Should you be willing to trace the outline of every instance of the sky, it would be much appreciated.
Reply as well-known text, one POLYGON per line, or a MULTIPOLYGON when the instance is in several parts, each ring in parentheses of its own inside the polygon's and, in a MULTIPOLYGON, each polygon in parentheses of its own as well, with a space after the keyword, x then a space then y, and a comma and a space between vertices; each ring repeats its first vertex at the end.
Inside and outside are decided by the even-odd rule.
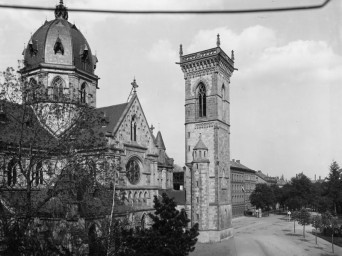
MULTIPOLYGON (((302 172, 312 179, 315 175, 324 177, 328 175, 330 163, 337 161, 342 167, 342 91, 342 1, 332 0, 325 8, 317 10, 269 13, 206 15, 125 15, 78 13, 69 12, 69 22, 74 23, 84 35, 98 58, 96 73, 100 78, 97 94, 97 108, 127 102, 134 76, 139 86, 138 95, 149 124, 161 130, 168 154, 180 166, 184 166, 184 108, 185 90, 184 77, 180 68, 176 63, 179 59, 179 44, 183 45, 184 54, 216 47, 216 35, 220 34, 222 49, 230 55, 232 49, 235 53, 235 71, 231 79, 230 99, 231 109, 231 159, 239 159, 241 163, 254 170, 259 170, 271 176, 284 176, 288 179, 302 172)), ((324 0, 213 0, 209 1, 191 0, 120 0, 116 1, 76 0, 65 0, 64 4, 70 8, 145 10, 232 9, 288 6, 320 3, 324 0)), ((30 37, 45 21, 54 19, 53 11, 37 11, 0 9, 0 71, 9 66, 16 68, 25 44, 29 41, 30 37)), ((53 7, 60 1, 54 0, 9 1, 0 0, 0 4, 18 4, 49 7, 53 7)))

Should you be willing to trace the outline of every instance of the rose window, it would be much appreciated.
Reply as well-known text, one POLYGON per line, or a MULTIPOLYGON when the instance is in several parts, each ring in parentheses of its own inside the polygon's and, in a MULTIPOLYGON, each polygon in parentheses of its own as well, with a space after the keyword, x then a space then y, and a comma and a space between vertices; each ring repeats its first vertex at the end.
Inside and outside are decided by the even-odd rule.
POLYGON ((140 167, 137 161, 133 159, 129 160, 126 166, 126 175, 128 179, 129 182, 134 185, 137 184, 140 178, 140 167))

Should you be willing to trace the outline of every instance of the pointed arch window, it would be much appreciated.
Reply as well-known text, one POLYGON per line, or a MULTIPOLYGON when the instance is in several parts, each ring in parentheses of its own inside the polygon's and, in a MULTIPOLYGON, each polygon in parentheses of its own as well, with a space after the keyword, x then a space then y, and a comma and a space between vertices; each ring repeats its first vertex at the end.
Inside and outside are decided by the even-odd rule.
POLYGON ((57 77, 53 80, 52 85, 52 99, 55 101, 61 101, 63 99, 64 95, 63 91, 64 89, 64 81, 61 77, 57 77))
POLYGON ((223 83, 221 90, 222 96, 222 100, 225 100, 226 99, 225 90, 225 86, 223 83))
POLYGON ((84 83, 82 83, 80 91, 80 102, 82 103, 86 103, 86 98, 87 94, 86 91, 87 85, 84 81, 84 83))
POLYGON ((32 173, 32 181, 35 186, 38 186, 39 184, 43 184, 43 172, 42 163, 40 162, 38 163, 37 164, 35 169, 32 173))
POLYGON ((206 117, 206 88, 204 84, 202 83, 200 83, 198 87, 198 95, 199 117, 206 117))
POLYGON ((8 163, 7 168, 7 184, 8 186, 12 186, 16 184, 17 182, 17 163, 15 159, 13 159, 8 163))
POLYGON ((137 124, 136 115, 134 115, 132 116, 131 125, 131 141, 136 141, 136 136, 137 124))

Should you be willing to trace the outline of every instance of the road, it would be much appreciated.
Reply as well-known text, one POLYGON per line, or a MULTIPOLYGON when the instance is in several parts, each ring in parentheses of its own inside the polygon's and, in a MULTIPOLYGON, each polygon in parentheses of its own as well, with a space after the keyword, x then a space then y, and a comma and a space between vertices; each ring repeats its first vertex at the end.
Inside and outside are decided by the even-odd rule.
POLYGON ((189 256, 202 256, 206 255, 215 256, 299 256, 323 256, 338 255, 342 256, 342 248, 334 245, 335 253, 332 253, 331 243, 318 238, 318 245, 315 244, 315 237, 310 233, 313 228, 307 225, 304 239, 303 235, 303 231, 302 227, 296 223, 296 233, 294 233, 293 226, 293 222, 287 222, 285 216, 279 215, 271 215, 268 217, 259 218, 251 217, 242 217, 233 219, 234 234, 234 238, 229 239, 215 244, 198 244, 195 251, 189 256))

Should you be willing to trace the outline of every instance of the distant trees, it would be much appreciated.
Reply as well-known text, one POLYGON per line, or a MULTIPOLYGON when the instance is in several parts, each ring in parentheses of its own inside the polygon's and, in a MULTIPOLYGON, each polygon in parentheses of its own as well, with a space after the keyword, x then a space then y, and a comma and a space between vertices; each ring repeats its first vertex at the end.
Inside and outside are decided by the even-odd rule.
POLYGON ((264 210, 268 210, 271 208, 270 207, 274 206, 276 202, 273 190, 271 187, 266 184, 256 184, 255 190, 251 193, 250 198, 251 204, 255 206, 264 210))
POLYGON ((330 170, 326 179, 313 182, 304 174, 302 173, 297 174, 296 177, 291 178, 290 182, 286 184, 281 188, 273 184, 267 187, 265 184, 257 184, 255 191, 251 194, 250 199, 252 204, 259 208, 259 207, 265 209, 268 207, 272 207, 278 203, 284 208, 290 209, 292 211, 299 210, 302 208, 311 208, 316 211, 322 213, 326 212, 328 210, 335 214, 334 215, 342 213, 342 170, 335 160, 330 166, 330 170))

